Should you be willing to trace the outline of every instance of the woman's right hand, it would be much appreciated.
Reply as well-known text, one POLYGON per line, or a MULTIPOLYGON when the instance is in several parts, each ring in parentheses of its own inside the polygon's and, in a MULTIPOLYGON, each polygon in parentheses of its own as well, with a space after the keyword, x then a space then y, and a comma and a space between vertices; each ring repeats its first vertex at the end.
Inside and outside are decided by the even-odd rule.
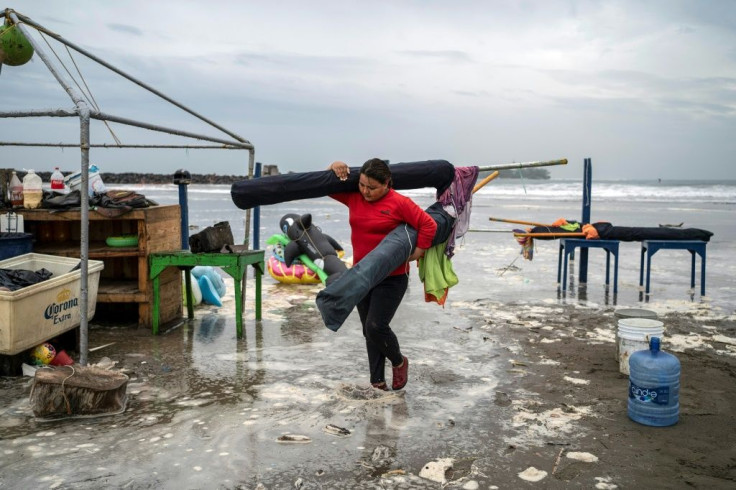
POLYGON ((338 178, 342 181, 347 180, 350 171, 349 167, 345 162, 339 161, 335 161, 329 165, 328 169, 333 171, 338 178))

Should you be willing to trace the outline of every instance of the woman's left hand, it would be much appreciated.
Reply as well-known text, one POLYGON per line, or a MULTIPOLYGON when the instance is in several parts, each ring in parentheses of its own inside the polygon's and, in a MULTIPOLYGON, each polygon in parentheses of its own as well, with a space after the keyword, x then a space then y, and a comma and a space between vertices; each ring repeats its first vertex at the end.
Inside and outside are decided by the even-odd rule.
POLYGON ((350 170, 349 167, 345 162, 339 161, 335 161, 328 166, 328 169, 333 171, 336 176, 342 181, 347 181, 350 170))
POLYGON ((412 261, 417 260, 425 255, 426 249, 420 248, 421 247, 416 247, 413 253, 409 256, 408 261, 412 261))

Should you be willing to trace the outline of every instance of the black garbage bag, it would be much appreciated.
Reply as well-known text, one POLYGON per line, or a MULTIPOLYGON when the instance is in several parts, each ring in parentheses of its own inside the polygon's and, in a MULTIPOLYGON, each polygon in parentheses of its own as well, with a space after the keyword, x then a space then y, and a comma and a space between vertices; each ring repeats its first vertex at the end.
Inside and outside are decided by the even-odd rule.
POLYGON ((226 246, 235 244, 229 222, 225 221, 216 224, 190 236, 188 242, 192 253, 209 253, 218 252, 226 246))
POLYGON ((37 271, 34 271, 22 269, 0 269, 0 287, 5 288, 10 291, 13 291, 42 282, 51 278, 53 274, 44 268, 42 268, 37 271))
POLYGON ((81 196, 79 190, 74 190, 65 194, 51 191, 52 192, 45 191, 42 203, 42 208, 53 209, 70 209, 79 208, 81 205, 81 196))

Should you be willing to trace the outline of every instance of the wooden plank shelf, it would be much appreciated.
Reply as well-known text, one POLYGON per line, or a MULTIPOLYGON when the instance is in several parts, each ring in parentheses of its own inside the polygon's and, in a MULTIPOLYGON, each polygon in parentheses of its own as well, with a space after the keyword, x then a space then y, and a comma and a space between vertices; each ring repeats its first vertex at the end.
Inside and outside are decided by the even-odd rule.
MULTIPOLYGON (((101 274, 97 298, 97 303, 112 304, 129 304, 137 313, 138 326, 152 327, 152 281, 149 278, 149 254, 157 251, 177 249, 181 243, 181 218, 179 205, 164 205, 135 209, 112 219, 90 209, 89 216, 89 259, 103 260, 105 267, 101 274), (109 247, 105 240, 110 236, 134 235, 138 237, 138 247, 109 247)), ((18 213, 24 217, 25 232, 34 234, 34 252, 43 254, 70 257, 80 257, 81 223, 81 212, 77 210, 65 211, 42 209, 19 209, 18 213)), ((162 303, 160 317, 162 324, 182 317, 182 288, 181 273, 178 269, 172 268, 161 274, 160 283, 162 303)), ((113 316, 116 306, 108 309, 113 316)))
MULTIPOLYGON (((135 257, 140 256, 146 252, 135 247, 110 247, 103 241, 96 241, 90 242, 88 254, 90 259, 100 259, 120 257, 135 257)), ((42 243, 34 247, 34 252, 38 253, 68 257, 80 257, 80 242, 67 241, 58 243, 42 243)))

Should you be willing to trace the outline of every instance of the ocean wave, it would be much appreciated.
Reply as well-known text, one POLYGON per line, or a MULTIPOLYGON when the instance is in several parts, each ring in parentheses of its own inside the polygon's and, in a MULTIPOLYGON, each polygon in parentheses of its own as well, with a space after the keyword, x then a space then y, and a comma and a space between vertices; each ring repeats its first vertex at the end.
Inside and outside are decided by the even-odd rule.
MULTIPOLYGON (((736 204, 736 183, 712 183, 677 181, 669 183, 613 181, 592 182, 592 195, 595 202, 653 202, 736 204)), ((492 182, 478 191, 478 195, 486 199, 539 201, 578 202, 582 200, 583 190, 581 181, 545 181, 523 182, 515 180, 511 181, 492 182)), ((188 187, 188 195, 191 200, 205 200, 211 198, 229 198, 231 187, 227 185, 215 185, 193 184, 188 187)), ((178 186, 172 184, 160 185, 137 184, 124 186, 148 195, 168 194, 178 186)), ((423 200, 432 199, 436 191, 430 188, 399 191, 404 195, 423 200)))

